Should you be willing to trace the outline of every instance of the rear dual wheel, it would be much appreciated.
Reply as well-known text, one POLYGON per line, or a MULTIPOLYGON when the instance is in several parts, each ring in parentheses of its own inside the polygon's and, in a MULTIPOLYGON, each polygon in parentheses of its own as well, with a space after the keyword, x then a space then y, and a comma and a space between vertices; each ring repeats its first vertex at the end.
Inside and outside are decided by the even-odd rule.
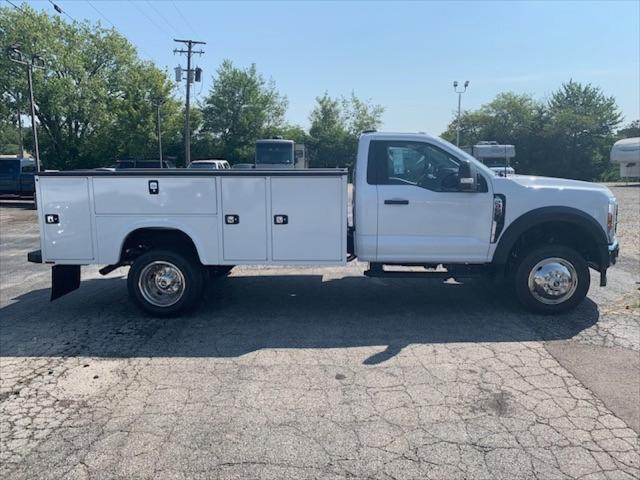
POLYGON ((178 315, 195 307, 202 297, 204 285, 204 268, 193 255, 158 249, 144 253, 136 259, 130 269, 127 282, 130 296, 137 306, 151 315, 161 317, 169 317, 178 315))

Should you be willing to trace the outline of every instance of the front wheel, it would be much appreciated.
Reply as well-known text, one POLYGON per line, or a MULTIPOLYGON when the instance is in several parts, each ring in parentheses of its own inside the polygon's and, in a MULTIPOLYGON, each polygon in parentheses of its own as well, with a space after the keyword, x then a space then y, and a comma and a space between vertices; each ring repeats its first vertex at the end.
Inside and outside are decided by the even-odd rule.
POLYGON ((589 268, 584 258, 578 252, 571 248, 563 246, 543 246, 531 251, 519 264, 515 273, 515 287, 517 298, 524 307, 536 313, 550 314, 568 311, 578 305, 586 296, 590 286, 590 277, 589 268))
POLYGON ((127 282, 130 296, 139 308, 154 316, 163 317, 176 316, 194 307, 201 298, 203 290, 203 269, 198 260, 189 255, 159 249, 146 252, 135 260, 129 271, 127 282))

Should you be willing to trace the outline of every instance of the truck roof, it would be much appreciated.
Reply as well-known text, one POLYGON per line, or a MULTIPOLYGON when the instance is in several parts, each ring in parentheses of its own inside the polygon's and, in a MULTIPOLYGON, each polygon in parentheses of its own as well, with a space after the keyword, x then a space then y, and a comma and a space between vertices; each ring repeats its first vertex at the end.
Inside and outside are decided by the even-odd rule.
POLYGON ((292 140, 282 139, 260 139, 256 141, 256 144, 263 143, 283 143, 292 144, 296 143, 292 140))

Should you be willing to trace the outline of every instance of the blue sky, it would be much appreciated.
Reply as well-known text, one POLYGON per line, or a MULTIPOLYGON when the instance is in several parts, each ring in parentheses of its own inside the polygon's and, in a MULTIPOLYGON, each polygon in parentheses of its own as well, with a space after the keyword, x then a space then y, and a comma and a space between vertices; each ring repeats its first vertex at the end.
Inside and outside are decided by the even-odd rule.
MULTIPOLYGON (((201 99, 211 85, 211 76, 224 57, 243 67, 256 62, 259 71, 276 82, 277 88, 289 98, 288 121, 306 128, 315 97, 327 91, 334 96, 355 94, 385 106, 383 129, 397 131, 426 131, 440 135, 452 117, 457 100, 451 85, 453 80, 470 80, 470 87, 463 97, 463 109, 476 108, 503 91, 525 92, 544 99, 569 78, 603 87, 606 94, 615 96, 627 122, 640 118, 640 1, 505 2, 246 2, 162 1, 54 0, 67 13, 76 20, 89 19, 110 27, 109 21, 138 48, 142 57, 170 70, 185 59, 173 55, 174 37, 207 41, 204 56, 195 60, 204 71, 204 83, 194 86, 201 99)), ((28 1, 31 6, 55 14, 49 1, 28 1)))

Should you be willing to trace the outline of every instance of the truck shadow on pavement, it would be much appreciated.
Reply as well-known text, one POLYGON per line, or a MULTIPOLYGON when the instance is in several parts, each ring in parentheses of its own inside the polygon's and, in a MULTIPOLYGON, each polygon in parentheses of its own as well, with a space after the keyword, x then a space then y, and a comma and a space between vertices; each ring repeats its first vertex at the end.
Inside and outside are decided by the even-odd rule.
POLYGON ((574 312, 558 316, 539 316, 526 313, 510 298, 477 281, 464 284, 446 284, 435 280, 369 279, 358 276, 328 280, 319 275, 249 275, 216 280, 209 285, 202 305, 196 311, 179 318, 157 320, 139 312, 126 296, 125 278, 94 279, 83 282, 80 289, 53 303, 48 302, 49 289, 41 289, 19 296, 0 311, 0 357, 77 356, 100 357, 235 357, 265 348, 290 349, 338 348, 379 346, 385 350, 362 359, 364 364, 378 364, 396 356, 406 345, 473 342, 513 342, 567 339, 596 324, 599 316, 597 305, 587 298, 574 312))

